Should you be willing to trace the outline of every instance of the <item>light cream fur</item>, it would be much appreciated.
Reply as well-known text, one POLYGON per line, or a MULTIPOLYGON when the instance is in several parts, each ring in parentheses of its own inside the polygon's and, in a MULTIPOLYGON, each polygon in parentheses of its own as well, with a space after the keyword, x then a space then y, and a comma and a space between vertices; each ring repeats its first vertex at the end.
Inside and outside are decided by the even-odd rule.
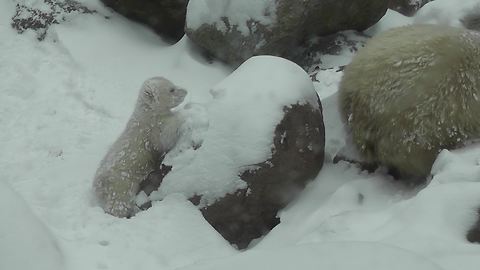
POLYGON ((171 109, 179 105, 184 99, 187 93, 184 89, 179 88, 163 77, 156 77, 146 80, 140 91, 135 109, 123 132, 110 149, 97 170, 93 185, 95 194, 105 212, 118 217, 131 217, 137 210, 134 200, 140 184, 150 172, 158 168, 160 157, 174 146, 178 137, 178 132, 181 122, 176 114, 172 113, 171 109))
POLYGON ((470 140, 480 138, 480 35, 476 32, 444 26, 426 25, 414 25, 390 30, 371 39, 364 48, 360 50, 351 63, 345 70, 340 86, 340 96, 341 112, 351 132, 353 142, 366 160, 395 169, 403 176, 425 177, 429 175, 431 167, 439 151, 444 148, 450 149, 459 147, 470 140))

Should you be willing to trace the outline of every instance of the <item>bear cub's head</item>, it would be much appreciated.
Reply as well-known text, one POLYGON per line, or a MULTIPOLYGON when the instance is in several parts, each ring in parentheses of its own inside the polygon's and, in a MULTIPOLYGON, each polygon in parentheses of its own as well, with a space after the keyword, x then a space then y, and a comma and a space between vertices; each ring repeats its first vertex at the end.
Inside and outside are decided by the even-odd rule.
POLYGON ((187 91, 183 89, 176 86, 168 80, 162 77, 154 77, 146 80, 143 84, 139 97, 139 102, 145 109, 149 110, 151 109, 168 110, 177 106, 182 103, 184 99, 187 94, 187 91))

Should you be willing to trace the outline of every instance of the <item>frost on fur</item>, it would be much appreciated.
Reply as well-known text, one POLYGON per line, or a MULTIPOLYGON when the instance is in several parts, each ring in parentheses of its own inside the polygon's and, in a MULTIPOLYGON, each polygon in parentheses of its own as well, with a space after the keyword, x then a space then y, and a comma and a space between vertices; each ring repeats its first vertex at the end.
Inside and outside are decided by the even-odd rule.
POLYGON ((381 164, 396 170, 402 176, 427 176, 436 157, 440 150, 460 147, 468 140, 480 137, 480 48, 480 35, 476 32, 443 26, 425 25, 417 25, 393 29, 374 38, 361 50, 346 69, 340 85, 340 100, 343 116, 351 131, 352 139, 367 161, 381 164))
POLYGON ((105 212, 118 217, 129 217, 136 213, 135 197, 141 181, 151 172, 158 168, 161 157, 174 146, 178 137, 178 132, 181 122, 176 115, 169 110, 182 103, 187 93, 184 89, 179 88, 166 79, 159 77, 154 77, 144 83, 140 92, 135 110, 122 134, 113 145, 101 163, 96 174, 93 185, 95 193, 105 212))

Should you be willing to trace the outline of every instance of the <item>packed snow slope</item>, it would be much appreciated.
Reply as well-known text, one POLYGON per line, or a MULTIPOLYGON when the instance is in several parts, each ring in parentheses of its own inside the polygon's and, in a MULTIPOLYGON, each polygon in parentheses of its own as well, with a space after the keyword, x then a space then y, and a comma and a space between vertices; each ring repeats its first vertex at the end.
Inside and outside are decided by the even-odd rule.
MULTIPOLYGON (((209 63, 200 56, 186 38, 174 45, 167 44, 149 30, 112 13, 95 0, 82 0, 99 13, 91 15, 80 15, 51 28, 44 42, 38 42, 34 33, 17 34, 9 25, 15 10, 15 0, 0 0, 0 7, 0 208, 0 269, 62 269, 73 270, 96 269, 241 269, 264 269, 267 265, 281 269, 327 269, 350 270, 355 267, 361 269, 474 270, 480 266, 480 246, 466 241, 465 235, 476 220, 476 212, 480 204, 480 146, 474 145, 461 150, 442 152, 432 170, 433 178, 427 188, 408 190, 381 172, 368 174, 347 163, 331 164, 331 158, 345 143, 345 135, 337 110, 336 89, 341 75, 330 70, 320 72, 315 86, 322 99, 326 129, 326 164, 316 179, 308 186, 299 199, 280 214, 281 222, 275 229, 245 252, 236 252, 203 218, 199 211, 182 195, 172 194, 130 219, 121 219, 106 215, 93 199, 91 187, 95 170, 109 147, 119 135, 133 110, 140 85, 148 77, 163 76, 189 91, 186 102, 203 104, 211 98, 210 89, 233 71, 218 63, 209 63)), ((471 8, 480 1, 437 0, 423 7, 443 12, 419 13, 427 22, 455 24, 462 12, 471 8), (455 13, 449 13, 454 1, 455 13)), ((381 22, 368 31, 373 34, 393 26, 414 23, 419 17, 411 19, 389 12, 381 22)))

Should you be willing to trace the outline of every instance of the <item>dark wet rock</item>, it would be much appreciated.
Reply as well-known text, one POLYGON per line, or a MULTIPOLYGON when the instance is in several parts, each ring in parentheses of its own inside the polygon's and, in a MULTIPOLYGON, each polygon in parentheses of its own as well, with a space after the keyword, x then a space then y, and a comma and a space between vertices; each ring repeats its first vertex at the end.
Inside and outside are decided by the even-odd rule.
POLYGON ((169 39, 178 40, 184 35, 184 30, 186 11, 188 0, 100 0, 106 5, 128 18, 147 25, 159 34, 169 39))
POLYGON ((480 209, 478 209, 477 212, 477 222, 472 226, 468 232, 466 237, 469 242, 474 243, 480 243, 480 209))
POLYGON ((258 169, 241 172, 241 178, 248 183, 248 188, 240 190, 233 194, 229 194, 208 207, 201 209, 204 216, 215 229, 226 239, 240 249, 246 248, 252 240, 263 236, 280 222, 276 214, 297 196, 304 188, 306 184, 316 176, 322 167, 324 158, 324 146, 325 142, 323 120, 321 112, 315 110, 309 105, 300 105, 296 104, 285 110, 285 115, 283 119, 277 126, 275 131, 274 146, 272 150, 272 158, 258 165, 258 169))
MULTIPOLYGON (((301 42, 302 36, 302 30, 301 26, 306 8, 305 3, 301 2, 286 0, 279 0, 277 5, 276 14, 272 14, 265 16, 273 21, 274 16, 279 19, 270 25, 252 18, 245 23, 249 33, 243 33, 240 26, 235 24, 227 17, 222 17, 218 22, 202 24, 199 28, 193 28, 189 24, 188 16, 197 16, 195 9, 189 8, 190 15, 187 14, 186 34, 193 42, 205 50, 211 55, 227 63, 237 66, 252 56, 267 54, 271 55, 284 56, 301 42)), ((241 13, 246 11, 239 10, 236 12, 241 13)), ((219 2, 218 4, 228 4, 219 2)))
POLYGON ((360 32, 354 31, 343 31, 327 36, 315 36, 310 38, 302 45, 298 47, 292 57, 292 61, 301 66, 304 70, 311 71, 317 68, 320 69, 325 69, 337 67, 339 63, 345 65, 349 63, 347 61, 339 59, 330 64, 327 58, 332 59, 332 56, 337 56, 337 58, 346 58, 345 55, 354 55, 360 48, 364 47, 367 41, 370 37, 360 32))
POLYGON ((307 6, 308 10, 308 14, 306 17, 306 32, 322 36, 331 34, 345 30, 352 30, 363 31, 377 22, 385 15, 388 7, 388 0, 310 0, 307 6))
MULTIPOLYGON (((148 196, 154 191, 158 189, 160 186, 162 182, 164 177, 171 171, 172 167, 172 166, 161 164, 159 169, 151 172, 149 174, 140 184, 138 193, 143 192, 148 196)), ((145 210, 151 207, 151 201, 147 201, 138 207, 142 210, 145 210)))
MULTIPOLYGON (((236 67, 252 56, 265 54, 279 56, 293 60, 304 42, 313 36, 324 36, 345 30, 364 30, 378 21, 385 14, 389 0, 365 0, 345 1, 337 0, 333 1, 317 0, 298 1, 288 0, 278 0, 274 11, 266 10, 262 19, 251 18, 242 25, 237 24, 227 17, 222 17, 217 21, 204 23, 199 26, 189 22, 189 17, 197 17, 198 10, 192 8, 188 10, 187 17, 186 33, 193 42, 215 57, 236 67), (247 27, 248 31, 240 30, 247 27)), ((238 10, 236 12, 240 13, 248 11, 238 10)))

